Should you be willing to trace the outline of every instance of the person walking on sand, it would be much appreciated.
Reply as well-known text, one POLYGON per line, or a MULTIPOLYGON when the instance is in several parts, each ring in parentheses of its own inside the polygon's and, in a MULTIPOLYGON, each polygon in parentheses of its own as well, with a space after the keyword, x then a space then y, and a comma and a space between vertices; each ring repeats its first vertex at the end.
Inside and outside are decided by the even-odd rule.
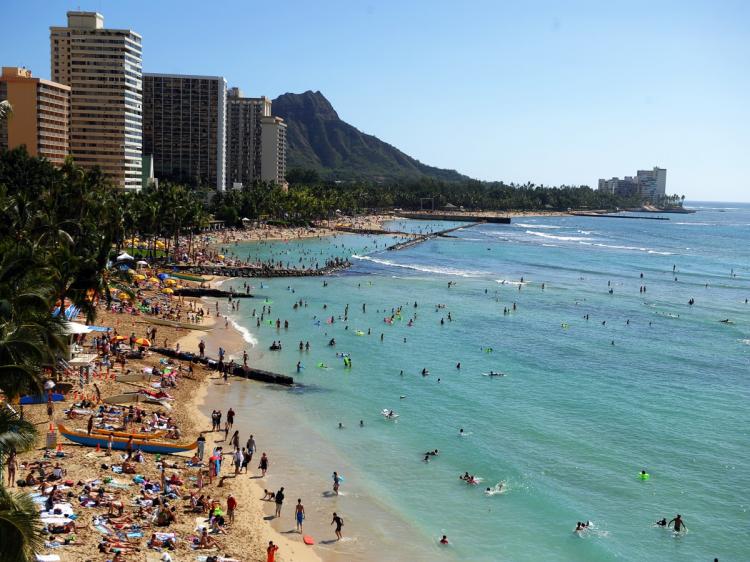
POLYGON ((333 480, 333 490, 336 495, 339 495, 339 490, 341 479, 338 474, 337 471, 334 471, 332 476, 333 480))
POLYGON ((274 541, 269 541, 269 545, 267 549, 267 562, 275 562, 275 557, 276 553, 279 549, 279 547, 272 542, 274 541))
POLYGON ((276 507, 275 516, 280 518, 284 497, 284 487, 281 487, 277 492, 275 498, 276 507))
POLYGON ((227 516, 229 524, 234 523, 235 511, 237 507, 237 501, 231 493, 227 500, 227 516))
POLYGON ((265 477, 269 464, 268 458, 265 452, 263 452, 260 460, 259 467, 258 467, 261 471, 261 477, 265 477))
POLYGON ((199 460, 202 461, 204 456, 205 446, 206 440, 203 432, 201 432, 198 437, 196 441, 197 441, 197 455, 199 460))
POLYGON ((246 448, 249 454, 249 457, 248 462, 251 462, 252 460, 253 455, 256 449, 256 445, 255 441, 254 436, 255 435, 251 434, 247 441, 246 446, 246 448))
POLYGON ((15 480, 16 472, 18 467, 18 463, 16 458, 16 454, 15 450, 11 450, 6 461, 6 465, 8 477, 8 487, 15 487, 15 480))
POLYGON ((336 533, 337 540, 341 540, 343 538, 342 534, 341 529, 344 523, 342 518, 335 513, 337 512, 333 512, 333 517, 331 525, 336 524, 335 535, 336 533))
POLYGON ((301 535, 302 531, 302 524, 305 518, 305 512, 304 507, 301 502, 301 499, 299 499, 295 509, 295 513, 296 527, 297 530, 301 535))

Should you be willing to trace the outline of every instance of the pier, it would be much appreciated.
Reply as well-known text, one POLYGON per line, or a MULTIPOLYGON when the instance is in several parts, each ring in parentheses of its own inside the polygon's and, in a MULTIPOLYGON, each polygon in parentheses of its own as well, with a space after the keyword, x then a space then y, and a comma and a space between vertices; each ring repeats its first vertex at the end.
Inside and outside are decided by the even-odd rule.
MULTIPOLYGON (((285 375, 235 364, 230 371, 231 375, 242 377, 247 379, 290 387, 294 385, 294 381, 292 377, 285 375)), ((202 358, 193 353, 183 352, 178 352, 172 349, 167 348, 151 347, 151 351, 174 359, 200 363, 207 366, 212 369, 218 370, 219 366, 219 362, 214 359, 206 357, 202 358)))

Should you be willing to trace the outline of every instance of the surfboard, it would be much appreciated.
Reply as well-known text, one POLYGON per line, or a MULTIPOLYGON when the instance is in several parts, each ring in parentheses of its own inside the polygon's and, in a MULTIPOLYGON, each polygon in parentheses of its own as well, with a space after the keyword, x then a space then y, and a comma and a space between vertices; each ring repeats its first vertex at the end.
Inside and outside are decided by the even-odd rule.
POLYGON ((309 545, 314 545, 315 543, 314 539, 309 535, 305 535, 304 534, 303 539, 304 544, 309 545))

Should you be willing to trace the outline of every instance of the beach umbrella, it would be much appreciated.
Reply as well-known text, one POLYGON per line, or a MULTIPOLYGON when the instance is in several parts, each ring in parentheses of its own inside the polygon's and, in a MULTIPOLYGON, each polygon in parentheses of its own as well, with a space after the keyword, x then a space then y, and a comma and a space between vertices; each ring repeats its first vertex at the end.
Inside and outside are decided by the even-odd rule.
POLYGON ((177 284, 177 281, 175 279, 169 278, 165 280, 165 283, 169 285, 173 285, 177 284))
POLYGON ((180 285, 175 285, 174 288, 177 289, 183 289, 184 287, 180 285))
POLYGON ((131 275, 136 275, 136 274, 135 270, 131 269, 127 269, 128 274, 131 275))
POLYGON ((146 276, 142 274, 137 274, 133 277, 137 280, 141 280, 141 281, 146 279, 146 276))
POLYGON ((121 253, 116 259, 116 261, 133 261, 134 257, 130 255, 125 252, 121 253))
POLYGON ((134 343, 140 346, 151 346, 151 341, 145 338, 136 338, 134 343))
POLYGON ((165 246, 164 242, 160 241, 157 241, 155 245, 157 249, 163 249, 167 246, 165 246))
POLYGON ((221 254, 220 253, 217 257, 222 260, 225 259, 225 256, 221 254))
POLYGON ((159 279, 155 277, 152 277, 147 280, 152 283, 159 283, 159 279))
POLYGON ((46 390, 50 390, 54 388, 55 386, 55 382, 51 380, 47 380, 44 384, 44 389, 46 390))
POLYGON ((174 290, 170 288, 166 288, 161 291, 166 294, 170 294, 174 293, 174 290))
POLYGON ((166 273, 160 273, 156 276, 161 280, 163 280, 169 278, 169 275, 166 273))
POLYGON ((116 336, 115 336, 109 341, 113 342, 116 342, 128 340, 128 337, 120 335, 116 336))
POLYGON ((118 298, 121 300, 130 300, 130 296, 126 293, 122 292, 120 294, 119 292, 118 298))

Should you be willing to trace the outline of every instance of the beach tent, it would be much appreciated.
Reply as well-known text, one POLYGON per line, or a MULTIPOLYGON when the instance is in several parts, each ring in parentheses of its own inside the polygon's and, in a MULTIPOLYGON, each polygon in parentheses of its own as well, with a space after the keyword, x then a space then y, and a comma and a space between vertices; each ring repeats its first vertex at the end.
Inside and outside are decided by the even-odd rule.
POLYGON ((116 261, 133 261, 135 258, 125 252, 121 253, 116 259, 116 261))

